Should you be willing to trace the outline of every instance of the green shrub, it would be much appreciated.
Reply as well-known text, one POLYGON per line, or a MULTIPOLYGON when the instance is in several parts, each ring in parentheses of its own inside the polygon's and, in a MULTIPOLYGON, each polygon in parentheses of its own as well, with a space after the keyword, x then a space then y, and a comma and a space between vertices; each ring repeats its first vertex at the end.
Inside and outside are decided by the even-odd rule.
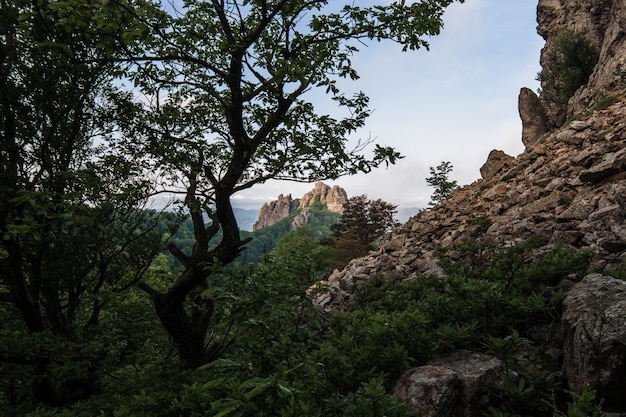
POLYGON ((562 412, 555 408, 555 417, 603 417, 607 415, 602 410, 602 400, 597 400, 596 391, 587 389, 585 386, 580 394, 570 392, 572 400, 567 405, 567 413, 562 412))
POLYGON ((549 60, 553 63, 554 67, 547 70, 545 69, 539 72, 537 78, 542 84, 541 96, 547 103, 553 103, 565 108, 569 100, 580 87, 586 84, 599 58, 598 50, 585 37, 583 33, 568 30, 561 33, 555 41, 553 53, 549 60))

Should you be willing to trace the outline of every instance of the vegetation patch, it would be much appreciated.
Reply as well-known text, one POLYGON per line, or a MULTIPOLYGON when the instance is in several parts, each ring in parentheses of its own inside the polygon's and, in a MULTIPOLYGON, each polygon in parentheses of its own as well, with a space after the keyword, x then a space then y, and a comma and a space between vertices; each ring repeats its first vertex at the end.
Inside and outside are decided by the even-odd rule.
POLYGON ((599 53, 596 47, 592 45, 583 33, 566 30, 559 34, 554 43, 554 48, 549 56, 550 68, 544 69, 538 73, 537 80, 541 82, 542 86, 540 93, 544 101, 561 107, 565 110, 569 100, 580 87, 586 84, 599 58, 599 53))

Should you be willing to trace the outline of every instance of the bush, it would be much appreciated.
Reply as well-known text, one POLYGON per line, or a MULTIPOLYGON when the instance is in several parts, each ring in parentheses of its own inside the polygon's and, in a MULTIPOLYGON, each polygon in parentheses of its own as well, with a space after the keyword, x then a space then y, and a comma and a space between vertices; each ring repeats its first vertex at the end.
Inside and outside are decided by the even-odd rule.
POLYGON ((541 95, 544 101, 558 105, 565 108, 569 100, 581 86, 586 84, 599 58, 598 50, 586 39, 583 33, 570 31, 561 32, 555 41, 555 48, 549 60, 555 65, 549 70, 543 70, 538 73, 537 80, 542 83, 541 95))

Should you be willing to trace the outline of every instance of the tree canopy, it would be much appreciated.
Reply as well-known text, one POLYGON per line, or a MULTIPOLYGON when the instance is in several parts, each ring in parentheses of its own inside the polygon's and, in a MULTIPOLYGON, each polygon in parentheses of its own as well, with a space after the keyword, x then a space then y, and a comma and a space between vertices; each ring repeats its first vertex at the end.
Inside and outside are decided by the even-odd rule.
MULTIPOLYGON (((141 210, 148 193, 143 175, 133 160, 123 158, 109 148, 107 138, 114 127, 113 114, 109 112, 109 97, 113 89, 112 78, 120 69, 115 62, 95 62, 107 56, 97 46, 101 37, 69 31, 62 23, 66 11, 54 3, 9 2, 1 2, 0 27, 0 252, 0 297, 4 336, 0 353, 9 386, 32 386, 32 401, 59 405, 85 398, 97 391, 100 371, 106 367, 108 349, 99 329, 108 325, 104 316, 114 294, 125 291, 137 283, 159 249, 160 237, 154 217, 141 210)), ((17 393, 14 402, 25 400, 17 393)))
POLYGON ((133 63, 128 75, 145 94, 146 100, 140 109, 141 123, 133 124, 124 137, 133 138, 132 150, 154 166, 160 190, 181 193, 193 221, 196 241, 192 253, 186 254, 174 247, 172 251, 185 267, 185 271, 166 293, 160 293, 144 284, 143 288, 151 294, 162 322, 179 345, 182 357, 192 368, 201 365, 217 353, 205 351, 204 340, 206 329, 191 322, 184 309, 184 301, 203 285, 211 265, 231 263, 245 244, 240 238, 230 199, 234 193, 270 179, 305 181, 323 180, 370 170, 382 164, 394 163, 400 156, 394 149, 376 145, 372 156, 364 156, 363 151, 369 139, 349 148, 348 137, 363 126, 369 113, 367 96, 361 92, 349 96, 340 87, 338 80, 359 78, 350 58, 365 40, 393 40, 409 50, 428 46, 425 37, 438 34, 442 25, 442 13, 451 0, 428 0, 407 5, 403 2, 367 7, 347 5, 335 10, 327 1, 276 1, 232 1, 186 2, 169 13, 162 9, 149 14, 138 8, 130 9, 145 32, 126 47, 126 60, 133 63), (322 88, 345 114, 339 118, 319 111, 305 94, 315 88, 322 88), (221 242, 211 249, 207 243, 219 231, 223 232, 221 242), (213 221, 207 226, 204 221, 204 214, 213 221), (145 138, 137 144, 136 135, 145 138))
POLYGON ((352 259, 365 255, 374 248, 374 244, 386 233, 399 224, 395 221, 396 206, 386 202, 381 199, 371 200, 365 195, 359 195, 348 199, 343 208, 342 216, 339 222, 331 227, 333 234, 332 246, 336 249, 334 268, 342 268, 352 259))

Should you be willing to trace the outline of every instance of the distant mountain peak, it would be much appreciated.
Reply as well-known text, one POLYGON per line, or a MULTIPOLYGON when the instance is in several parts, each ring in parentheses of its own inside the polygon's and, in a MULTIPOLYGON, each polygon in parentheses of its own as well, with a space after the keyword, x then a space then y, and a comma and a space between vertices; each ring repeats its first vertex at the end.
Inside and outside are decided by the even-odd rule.
MULTIPOLYGON (((317 202, 324 204, 330 212, 343 213, 343 206, 347 200, 347 194, 344 189, 336 185, 332 186, 317 181, 312 190, 299 199, 293 199, 291 194, 286 195, 280 194, 276 200, 264 203, 260 210, 258 219, 254 225, 253 230, 258 230, 264 227, 270 226, 287 217, 295 210, 304 210, 310 208, 317 202)), ((303 219, 299 219, 298 225, 306 224, 306 220, 303 224, 303 219)))
POLYGON ((339 213, 343 213, 343 206, 347 200, 347 194, 345 190, 337 185, 331 187, 321 182, 317 182, 314 187, 313 190, 305 194, 300 200, 299 209, 308 208, 312 206, 318 201, 326 205, 329 211, 339 213))

